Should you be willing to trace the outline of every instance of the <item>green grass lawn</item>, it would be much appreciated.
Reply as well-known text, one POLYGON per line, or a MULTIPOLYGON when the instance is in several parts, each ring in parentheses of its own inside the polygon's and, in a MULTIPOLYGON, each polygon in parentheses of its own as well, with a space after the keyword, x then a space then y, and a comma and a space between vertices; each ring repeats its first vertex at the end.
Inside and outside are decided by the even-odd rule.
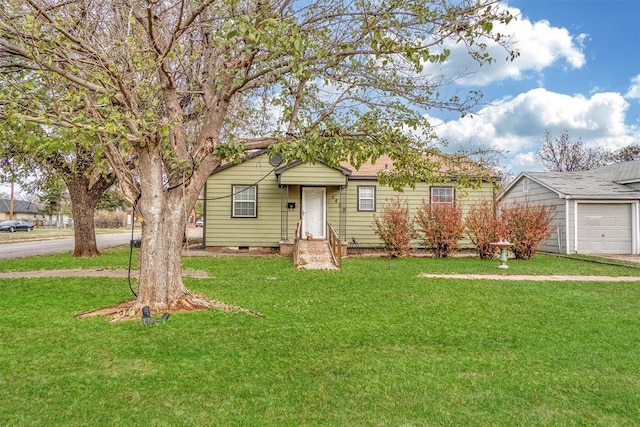
MULTIPOLYGON (((0 425, 149 425, 160 426, 193 425, 295 426, 304 425, 356 426, 439 425, 637 425, 640 417, 640 282, 532 282, 417 278, 419 272, 496 273, 497 262, 468 259, 345 259, 342 271, 294 271, 288 258, 185 258, 185 267, 209 271, 211 279, 184 279, 189 288, 225 302, 265 313, 264 319, 245 314, 208 311, 172 315, 167 323, 146 327, 139 322, 108 323, 105 318, 74 319, 74 314, 114 304, 131 297, 125 279, 0 279, 0 425)), ((509 261, 509 273, 638 275, 640 270, 537 255, 531 262, 509 261)), ((62 255, 2 261, 3 271, 30 268, 124 267, 128 262, 126 250, 113 250, 96 260, 78 260, 62 255)))

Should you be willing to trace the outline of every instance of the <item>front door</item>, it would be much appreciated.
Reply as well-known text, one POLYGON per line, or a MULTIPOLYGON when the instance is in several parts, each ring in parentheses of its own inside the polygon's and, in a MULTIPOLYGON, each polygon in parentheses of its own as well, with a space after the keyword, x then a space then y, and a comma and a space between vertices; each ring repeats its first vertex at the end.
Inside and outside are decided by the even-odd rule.
POLYGON ((318 238, 322 239, 326 238, 325 234, 326 226, 326 202, 325 204, 326 189, 317 187, 302 187, 302 217, 301 238, 305 238, 307 232, 311 233, 314 239, 318 238))

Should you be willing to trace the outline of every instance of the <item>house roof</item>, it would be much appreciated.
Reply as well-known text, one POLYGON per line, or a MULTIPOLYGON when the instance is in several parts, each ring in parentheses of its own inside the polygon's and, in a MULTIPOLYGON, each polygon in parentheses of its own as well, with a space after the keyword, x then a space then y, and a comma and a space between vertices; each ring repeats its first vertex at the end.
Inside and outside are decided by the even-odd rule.
MULTIPOLYGON (((260 149, 251 152, 243 156, 239 163, 242 163, 267 153, 268 149, 260 149)), ((213 171, 213 174, 232 167, 236 165, 236 162, 229 161, 225 161, 213 171)))
POLYGON ((640 159, 601 167, 586 171, 566 172, 523 172, 505 189, 500 198, 525 177, 526 177, 555 192, 561 197, 565 198, 618 199, 640 199, 640 190, 632 188, 629 184, 640 182, 640 159))
MULTIPOLYGON (((467 157, 441 154, 443 155, 433 155, 429 158, 436 164, 440 172, 451 176, 464 174, 468 176, 493 177, 497 176, 495 172, 474 161, 467 157)), ((351 177, 369 178, 373 178, 377 177, 378 173, 394 169, 394 161, 387 155, 382 155, 374 162, 368 162, 363 164, 357 169, 348 162, 341 162, 342 167, 352 171, 351 177)))
MULTIPOLYGON (((491 178, 496 178, 497 176, 495 172, 473 161, 467 157, 447 155, 443 155, 436 157, 434 155, 434 162, 438 164, 440 171, 451 176, 465 174, 468 176, 475 176, 491 178)), ((378 174, 386 170, 393 170, 394 163, 389 155, 382 155, 373 162, 370 161, 363 164, 358 168, 346 161, 340 163, 340 167, 335 169, 339 170, 347 176, 351 178, 370 179, 377 179, 378 174)), ((300 165, 302 162, 298 160, 286 165, 274 166, 277 175, 290 168, 300 165)), ((250 153, 241 159, 241 163, 260 156, 268 152, 265 148, 250 153)), ((221 164, 213 173, 216 173, 234 166, 237 163, 231 162, 221 164)))
MULTIPOLYGON (((36 214, 40 211, 38 205, 34 202, 19 200, 14 200, 13 213, 29 213, 36 214)), ((0 199, 0 212, 7 213, 10 211, 10 199, 0 199)))
POLYGON ((383 155, 374 162, 368 162, 361 165, 357 170, 356 167, 352 165, 348 162, 341 162, 341 166, 346 169, 351 171, 351 176, 356 177, 375 177, 380 172, 387 170, 391 170, 393 167, 393 160, 387 155, 383 155))
POLYGON ((640 182, 640 160, 634 160, 605 166, 592 170, 595 171, 599 171, 605 174, 611 174, 613 181, 622 184, 636 183, 640 182))

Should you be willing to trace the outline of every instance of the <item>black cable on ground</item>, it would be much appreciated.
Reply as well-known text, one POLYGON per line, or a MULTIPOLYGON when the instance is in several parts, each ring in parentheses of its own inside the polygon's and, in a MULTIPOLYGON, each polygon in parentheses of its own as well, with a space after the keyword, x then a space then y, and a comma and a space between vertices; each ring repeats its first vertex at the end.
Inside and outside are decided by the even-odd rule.
POLYGON ((130 290, 133 296, 137 298, 137 294, 134 290, 131 281, 132 259, 133 250, 134 244, 134 234, 135 218, 135 214, 137 211, 137 204, 141 196, 140 194, 139 194, 133 204, 132 209, 132 222, 130 244, 130 249, 128 271, 128 282, 130 290))

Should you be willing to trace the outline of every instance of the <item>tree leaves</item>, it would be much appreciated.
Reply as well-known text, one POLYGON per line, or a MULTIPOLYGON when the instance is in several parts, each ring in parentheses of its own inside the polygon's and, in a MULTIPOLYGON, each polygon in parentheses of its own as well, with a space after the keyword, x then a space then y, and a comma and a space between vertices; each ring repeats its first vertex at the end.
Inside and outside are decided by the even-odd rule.
POLYGON ((506 23, 513 18, 493 0, 407 2, 402 0, 348 3, 332 0, 310 4, 285 1, 239 3, 231 0, 184 5, 159 0, 143 7, 112 2, 67 2, 49 10, 38 0, 26 5, 16 0, 9 0, 0 17, 0 56, 25 70, 34 70, 38 78, 15 81, 17 93, 42 92, 37 96, 12 98, 3 95, 6 114, 11 110, 24 119, 77 129, 117 145, 123 157, 118 167, 131 163, 130 156, 157 149, 166 165, 166 173, 181 179, 183 166, 193 163, 204 169, 201 180, 223 159, 237 158, 241 146, 252 149, 279 143, 285 156, 337 164, 344 158, 357 163, 390 152, 407 168, 385 179, 396 180, 398 188, 414 180, 429 179, 431 165, 414 160, 436 143, 424 114, 435 107, 466 113, 480 100, 477 93, 444 97, 449 81, 425 72, 432 65, 448 61, 452 53, 444 44, 451 38, 467 46, 469 55, 481 63, 491 62, 484 41, 502 36, 494 33, 495 23, 506 23))

